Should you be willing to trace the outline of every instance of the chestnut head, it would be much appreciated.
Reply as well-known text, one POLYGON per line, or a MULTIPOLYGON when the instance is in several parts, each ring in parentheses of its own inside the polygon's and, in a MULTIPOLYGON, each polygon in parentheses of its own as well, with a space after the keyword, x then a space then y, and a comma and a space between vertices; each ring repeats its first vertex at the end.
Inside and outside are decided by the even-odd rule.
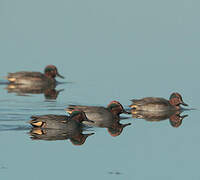
POLYGON ((64 77, 59 74, 57 69, 56 66, 52 65, 49 65, 45 67, 44 73, 47 77, 54 78, 57 76, 64 79, 64 77))
POLYGON ((176 93, 172 93, 170 97, 170 100, 169 101, 171 105, 176 106, 182 105, 187 106, 189 106, 187 104, 183 102, 182 97, 179 93, 175 92, 176 93))
POLYGON ((108 104, 107 108, 114 114, 117 115, 123 114, 121 113, 129 114, 118 101, 112 101, 108 104))

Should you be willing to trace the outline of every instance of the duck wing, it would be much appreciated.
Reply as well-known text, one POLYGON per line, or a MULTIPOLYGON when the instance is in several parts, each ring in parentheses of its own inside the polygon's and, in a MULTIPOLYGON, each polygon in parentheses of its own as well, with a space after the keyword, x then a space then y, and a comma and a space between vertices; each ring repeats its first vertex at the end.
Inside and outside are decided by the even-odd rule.
POLYGON ((30 123, 37 122, 46 122, 48 120, 54 120, 65 121, 69 119, 69 117, 65 115, 58 115, 48 114, 50 115, 45 115, 37 116, 33 115, 35 116, 31 116, 31 118, 30 123))
POLYGON ((131 103, 139 106, 141 106, 149 104, 162 104, 160 103, 164 104, 163 103, 167 105, 168 103, 168 101, 166 99, 162 98, 148 97, 147 98, 139 99, 134 99, 130 100, 133 102, 131 103))
POLYGON ((107 111, 107 109, 103 107, 99 106, 90 106, 76 105, 69 105, 67 109, 65 110, 70 111, 75 109, 79 109, 86 113, 99 112, 103 111, 107 111))
POLYGON ((32 72, 22 71, 20 72, 12 73, 8 73, 8 76, 5 78, 7 79, 11 82, 16 82, 17 80, 24 79, 30 79, 28 80, 32 79, 37 80, 42 80, 46 78, 45 75, 39 72, 32 72))
MULTIPOLYGON (((96 122, 112 121, 113 117, 112 113, 106 108, 101 106, 89 106, 73 105, 69 105, 67 109, 66 110, 70 115, 70 112, 74 109, 79 109, 86 113, 87 118, 96 122)), ((84 123, 88 125, 90 124, 87 122, 84 123)), ((94 125, 95 124, 91 124, 89 125, 94 125)))
POLYGON ((34 72, 20 71, 22 72, 8 73, 8 77, 7 75, 8 79, 10 77, 14 78, 29 77, 42 77, 45 75, 39 72, 34 72))

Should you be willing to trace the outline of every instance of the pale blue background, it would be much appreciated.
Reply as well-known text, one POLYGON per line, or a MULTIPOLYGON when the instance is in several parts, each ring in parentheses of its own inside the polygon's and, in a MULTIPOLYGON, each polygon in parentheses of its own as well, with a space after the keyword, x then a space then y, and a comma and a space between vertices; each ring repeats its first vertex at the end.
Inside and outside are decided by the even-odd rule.
POLYGON ((17 96, 13 94, 8 94, 4 86, 0 86, 0 124, 8 126, 7 131, 1 125, 0 138, 0 179, 28 179, 32 180, 49 179, 122 179, 126 178, 159 180, 196 179, 200 178, 199 168, 200 134, 199 111, 188 112, 189 117, 185 118, 181 127, 175 128, 170 126, 168 120, 155 123, 132 119, 128 120, 133 125, 124 129, 122 135, 114 138, 109 135, 106 129, 94 129, 96 134, 88 138, 85 144, 79 147, 73 145, 68 141, 47 142, 30 140, 28 133, 29 129, 27 122, 32 114, 43 114, 47 113, 64 114, 63 109, 70 103, 97 105, 106 105, 112 100, 118 100, 127 108, 130 99, 148 96, 160 96, 168 98, 172 91, 179 91, 190 107, 200 108, 199 95, 200 88, 199 81, 200 53, 199 55, 200 33, 200 1, 194 0, 133 0, 108 0, 97 1, 93 0, 73 0, 68 1, 64 0, 53 1, 47 0, 37 0, 33 1, 27 0, 0 0, 0 73, 1 79, 9 72, 24 70, 42 71, 47 64, 55 64, 70 84, 60 85, 57 89, 65 88, 56 101, 46 101, 43 95, 32 95, 28 97, 17 96), (24 127, 23 131, 12 130, 12 127, 20 127, 24 127), (119 175, 109 174, 110 171, 122 173, 119 175))

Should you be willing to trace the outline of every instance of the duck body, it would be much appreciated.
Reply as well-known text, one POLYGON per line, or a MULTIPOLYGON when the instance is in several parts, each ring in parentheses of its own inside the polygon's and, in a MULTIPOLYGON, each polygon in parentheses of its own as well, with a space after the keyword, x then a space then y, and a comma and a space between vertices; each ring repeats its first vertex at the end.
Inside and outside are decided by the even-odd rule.
POLYGON ((179 109, 175 106, 172 106, 169 101, 163 98, 147 97, 148 98, 138 99, 139 100, 135 99, 131 100, 132 102, 131 108, 142 111, 167 111, 179 109))
POLYGON ((49 65, 45 67, 44 73, 38 72, 33 72, 23 71, 12 73, 8 73, 8 75, 6 78, 10 83, 19 84, 31 85, 42 86, 56 85, 57 83, 57 81, 55 79, 56 76, 58 76, 62 78, 65 78, 59 74, 57 68, 53 65, 49 65))
POLYGON ((178 93, 172 93, 169 100, 163 99, 165 98, 153 97, 148 97, 141 99, 135 99, 131 100, 132 102, 132 104, 128 107, 130 107, 135 110, 140 111, 171 111, 184 109, 179 105, 189 106, 187 104, 183 102, 181 95, 178 93))
POLYGON ((57 115, 51 114, 39 116, 32 116, 30 122, 30 123, 33 127, 30 133, 32 139, 53 140, 57 140, 70 139, 71 142, 75 145, 81 145, 84 143, 88 136, 92 135, 95 133, 86 134, 82 134, 83 128, 87 128, 81 123, 84 121, 89 121, 86 116, 85 113, 80 110, 76 109, 75 110, 74 109, 70 115, 70 116, 61 115, 57 115))
POLYGON ((47 85, 56 84, 56 80, 52 78, 50 78, 39 72, 31 72, 21 71, 23 72, 10 73, 8 74, 7 79, 12 83, 18 84, 35 85, 43 86, 47 85))
POLYGON ((70 129, 79 128, 81 124, 73 120, 70 120, 70 117, 65 115, 59 115, 50 114, 46 115, 36 116, 31 116, 30 124, 34 127, 38 127, 46 129, 60 129, 58 130, 66 129, 70 129))
POLYGON ((90 120, 86 117, 86 116, 84 112, 80 110, 74 109, 70 115, 71 116, 61 115, 56 115, 52 114, 37 116, 31 116, 31 119, 29 123, 34 127, 39 127, 45 129, 66 129, 66 128, 70 129, 77 128, 81 126, 82 126, 82 122, 85 121, 94 122, 90 120))
MULTIPOLYGON (((112 122, 115 117, 107 108, 99 106, 88 106, 74 105, 70 105, 66 110, 69 114, 74 109, 79 109, 83 111, 86 115, 88 119, 94 121, 94 124, 92 125, 97 125, 97 126, 101 124, 103 121, 105 125, 106 121, 107 123, 112 122)), ((92 124, 89 122, 84 122, 84 123, 88 124, 92 124)))
POLYGON ((79 109, 83 111, 88 119, 93 121, 92 123, 87 121, 82 122, 86 125, 103 128, 107 128, 108 131, 111 136, 119 136, 122 132, 124 128, 125 127, 131 125, 131 123, 123 124, 120 123, 120 119, 119 114, 121 113, 125 113, 127 112, 123 109, 122 109, 121 105, 117 106, 118 102, 114 101, 110 103, 107 108, 106 108, 102 106, 88 106, 74 105, 70 105, 66 110, 69 114, 75 109, 79 109), (116 106, 113 105, 116 103, 116 106), (113 107, 113 109, 109 108, 112 107, 113 107))
POLYGON ((121 104, 117 101, 111 101, 108 105, 107 107, 99 106, 93 106, 75 105, 69 105, 67 109, 66 110, 69 114, 75 109, 79 109, 86 113, 87 118, 96 122, 100 122, 113 121, 114 118, 116 121, 120 119, 120 114, 125 113, 127 114, 129 112, 126 112, 121 104))

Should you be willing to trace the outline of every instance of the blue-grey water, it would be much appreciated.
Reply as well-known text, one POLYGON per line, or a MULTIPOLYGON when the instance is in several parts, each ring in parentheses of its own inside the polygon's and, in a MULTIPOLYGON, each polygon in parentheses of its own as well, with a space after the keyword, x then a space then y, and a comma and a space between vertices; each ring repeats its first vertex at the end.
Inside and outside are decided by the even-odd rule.
POLYGON ((100 1, 92 0, 80 1, 65 0, 54 1, 0 0, 0 63, 0 70, 1 82, 6 82, 2 79, 9 72, 14 72, 22 70, 35 71, 42 71, 47 64, 55 64, 67 83, 57 86, 56 90, 65 89, 53 100, 46 99, 44 94, 28 94, 8 93, 5 84, 0 85, 0 178, 5 180, 18 179, 24 180, 59 179, 146 179, 158 180, 162 179, 171 180, 180 179, 184 180, 191 179, 196 180, 200 178, 199 166, 200 162, 200 110, 199 94, 200 88, 199 78, 200 56, 199 51, 200 35, 199 11, 200 1, 192 0, 173 0, 163 1, 159 0, 109 1, 104 0, 100 1), (131 99, 152 96, 168 98, 173 91, 181 93, 185 102, 197 110, 183 112, 188 115, 183 121, 180 127, 176 128, 172 127, 168 120, 157 122, 148 122, 142 119, 132 119, 131 117, 122 123, 133 123, 124 129, 120 136, 111 137, 106 128, 91 128, 95 134, 89 137, 83 145, 79 146, 73 145, 70 140, 52 141, 32 141, 29 134, 30 128, 28 123, 31 115, 44 114, 65 114, 64 109, 70 104, 100 105, 105 106, 112 100, 119 100, 127 109, 131 99))

